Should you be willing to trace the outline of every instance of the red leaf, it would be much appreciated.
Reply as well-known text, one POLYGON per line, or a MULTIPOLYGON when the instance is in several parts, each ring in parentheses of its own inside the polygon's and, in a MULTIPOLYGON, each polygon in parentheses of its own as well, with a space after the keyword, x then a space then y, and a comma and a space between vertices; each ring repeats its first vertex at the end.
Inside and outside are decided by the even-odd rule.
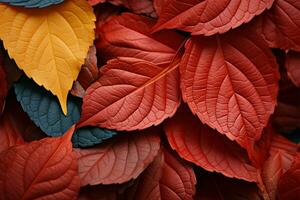
POLYGON ((88 89, 83 101, 82 114, 78 127, 90 125, 103 127, 111 129, 124 130, 129 130, 144 129, 153 125, 158 125, 165 119, 172 116, 176 111, 180 103, 180 95, 178 79, 178 59, 166 68, 159 67, 149 62, 137 59, 124 57, 109 61, 107 65, 101 68, 101 77, 88 89))
POLYGON ((285 66, 287 70, 287 73, 289 77, 292 81, 297 87, 300 87, 300 53, 292 51, 289 51, 287 55, 286 60, 285 66))
POLYGON ((97 4, 106 2, 108 0, 88 0, 88 3, 92 6, 97 5, 97 4))
POLYGON ((275 112, 273 116, 273 121, 278 131, 286 132, 298 129, 299 127, 300 129, 300 106, 291 105, 279 102, 275 110, 275 112))
POLYGON ((254 183, 250 183, 240 180, 233 179, 227 178, 223 176, 214 174, 210 174, 208 175, 204 175, 199 177, 200 184, 199 182, 200 187, 198 191, 197 192, 197 196, 194 200, 261 200, 260 196, 259 195, 258 189, 254 183))
POLYGON ((186 163, 182 161, 165 149, 164 148, 163 153, 159 154, 151 165, 147 169, 142 175, 139 180, 134 198, 134 200, 191 200, 195 193, 195 189, 196 179, 194 172, 191 166, 186 163))
MULTIPOLYGON (((95 8, 95 12, 97 17, 96 24, 96 33, 99 33, 101 27, 108 21, 113 17, 119 15, 121 13, 121 9, 119 7, 109 4, 101 4, 95 8)), ((95 35, 98 36, 98 34, 95 35)))
POLYGON ((72 150, 72 143, 70 142, 71 134, 73 133, 74 127, 63 137, 57 138, 48 138, 38 141, 13 147, 1 153, 0 158, 0 199, 10 200, 23 199, 58 199, 63 200, 76 199, 80 186, 80 181, 78 176, 76 154, 72 150))
POLYGON ((270 155, 264 164, 261 174, 262 180, 258 183, 263 193, 265 199, 276 199, 277 187, 278 182, 283 173, 285 173, 290 167, 296 155, 297 149, 297 145, 289 141, 276 133, 273 138, 270 150, 270 155))
POLYGON ((119 16, 111 18, 108 23, 97 29, 97 34, 99 35, 99 39, 96 44, 97 49, 99 50, 99 54, 105 61, 116 57, 132 57, 146 60, 159 65, 170 63, 184 39, 184 37, 173 31, 164 31, 157 34, 151 34, 151 28, 156 22, 152 19, 128 13, 126 13, 119 16))
POLYGON ((79 174, 81 178, 81 186, 89 185, 106 184, 111 184, 122 183, 138 177, 141 172, 151 163, 157 154, 160 147, 160 139, 158 135, 152 132, 153 128, 147 131, 149 132, 140 133, 136 133, 120 136, 91 149, 77 149, 76 151, 78 156, 79 170, 79 174))
POLYGON ((98 79, 98 69, 97 64, 96 49, 94 45, 92 48, 91 46, 88 52, 87 58, 85 59, 85 63, 82 67, 77 79, 76 82, 74 82, 71 92, 74 96, 83 97, 85 93, 85 90, 94 82, 98 79))
POLYGON ((281 176, 278 187, 279 199, 282 200, 298 200, 300 196, 300 156, 298 155, 297 159, 296 159, 291 167, 286 173, 281 176))
POLYGON ((263 40, 249 29, 242 29, 237 31, 233 31, 221 36, 207 37, 192 37, 186 45, 186 51, 180 66, 181 78, 181 86, 184 99, 188 104, 193 113, 197 114, 201 121, 216 129, 221 133, 226 135, 230 140, 236 140, 243 147, 252 152, 255 141, 259 140, 263 129, 267 124, 270 116, 274 110, 278 89, 278 78, 277 65, 273 56, 263 40))
POLYGON ((221 135, 216 131, 204 125, 184 107, 172 118, 168 122, 165 129, 168 140, 172 148, 177 151, 180 156, 186 160, 190 161, 203 168, 211 172, 215 171, 224 174, 225 176, 238 178, 253 182, 257 180, 258 172, 254 167, 250 165, 247 159, 247 153, 235 143, 229 140, 224 136, 221 135))
POLYGON ((275 0, 274 4, 271 9, 254 21, 255 26, 257 26, 258 32, 262 34, 264 38, 268 43, 270 47, 274 48, 291 49, 298 51, 300 50, 300 35, 298 34, 300 30, 300 2, 296 0, 275 0))
POLYGON ((154 28, 155 31, 175 28, 192 33, 192 35, 204 35, 209 36, 218 33, 224 33, 232 28, 236 28, 242 24, 250 21, 253 17, 262 13, 266 9, 270 8, 272 5, 274 0, 242 0, 238 1, 230 0, 221 0, 217 1, 213 0, 183 0, 179 1, 173 0, 163 1, 166 3, 162 6, 162 10, 158 12, 159 14, 159 19, 154 28))

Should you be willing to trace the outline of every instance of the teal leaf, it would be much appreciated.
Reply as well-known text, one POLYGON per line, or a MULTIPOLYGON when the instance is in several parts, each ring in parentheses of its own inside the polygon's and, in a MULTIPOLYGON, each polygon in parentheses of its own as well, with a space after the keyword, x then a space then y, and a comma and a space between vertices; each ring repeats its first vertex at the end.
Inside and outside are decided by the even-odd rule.
POLYGON ((28 8, 41 8, 56 4, 58 4, 64 1, 65 0, 0 0, 0 2, 7 3, 14 6, 22 6, 28 8))
POLYGON ((117 133, 114 131, 103 129, 96 127, 84 127, 75 131, 75 132, 72 139, 73 145, 75 147, 87 147, 94 146, 94 145, 102 143, 103 141, 112 137, 116 135, 117 133))
POLYGON ((69 95, 67 103, 68 114, 65 116, 62 111, 59 103, 56 97, 42 87, 38 86, 35 82, 27 78, 22 78, 20 81, 14 84, 15 94, 16 92, 17 99, 20 103, 23 109, 28 115, 34 123, 38 126, 49 136, 60 136, 79 120, 81 111, 81 105, 82 103, 80 99, 69 95))

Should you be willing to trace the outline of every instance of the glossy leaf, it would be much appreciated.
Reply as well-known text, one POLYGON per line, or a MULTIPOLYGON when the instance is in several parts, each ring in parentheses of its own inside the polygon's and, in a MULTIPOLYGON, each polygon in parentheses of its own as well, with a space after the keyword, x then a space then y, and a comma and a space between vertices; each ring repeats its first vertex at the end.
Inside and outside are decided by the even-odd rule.
POLYGON ((275 0, 274 4, 271 9, 258 18, 254 21, 254 25, 259 33, 260 33, 272 48, 291 49, 298 51, 300 50, 300 38, 299 34, 300 28, 300 2, 296 0, 275 0))
POLYGON ((199 184, 200 186, 197 192, 198 193, 195 199, 196 200, 251 200, 261 200, 258 189, 254 183, 249 183, 244 181, 232 179, 227 178, 223 176, 214 174, 206 174, 204 175, 199 177, 199 184))
POLYGON ((101 70, 100 78, 93 84, 89 87, 83 101, 82 112, 81 118, 78 127, 89 126, 97 126, 110 129, 123 130, 131 130, 144 129, 154 125, 158 125, 165 119, 172 116, 176 111, 180 103, 179 79, 178 64, 178 59, 169 66, 165 68, 158 67, 152 63, 138 59, 121 57, 123 58, 114 59, 108 62, 101 70))
POLYGON ((219 172, 226 176, 237 178, 252 182, 257 182, 258 170, 252 166, 247 158, 247 153, 235 143, 226 138, 225 136, 221 135, 216 131, 203 124, 194 116, 188 111, 186 107, 182 107, 176 115, 167 122, 165 129, 169 144, 182 158, 195 164, 211 172, 219 172))
POLYGON ((108 142, 93 148, 87 149, 76 149, 78 157, 79 171, 82 186, 88 185, 107 184, 112 184, 123 183, 138 177, 141 172, 151 163, 158 152, 160 147, 160 139, 158 135, 150 129, 149 132, 129 134, 114 138, 108 142))
POLYGON ((252 31, 248 28, 230 32, 228 34, 206 38, 202 37, 192 37, 186 45, 186 51, 183 58, 180 69, 181 75, 181 85, 184 101, 187 102, 190 108, 200 119, 204 123, 224 134, 231 140, 235 140, 250 153, 253 149, 254 142, 260 139, 263 129, 267 124, 270 116, 273 112, 275 107, 278 90, 278 82, 279 76, 277 70, 277 65, 273 56, 264 41, 252 31))
POLYGON ((274 0, 242 0, 238 1, 232 0, 221 0, 217 1, 211 0, 183 0, 179 1, 173 0, 163 1, 162 9, 159 12, 159 19, 154 28, 155 31, 166 29, 171 29, 175 28, 181 30, 192 33, 192 35, 204 35, 209 36, 218 33, 224 33, 233 28, 236 28, 242 24, 248 22, 257 15, 261 14, 265 9, 269 9, 272 5, 274 0))
POLYGON ((165 31, 155 34, 151 34, 151 29, 155 22, 153 19, 128 13, 126 13, 119 16, 113 17, 104 25, 99 29, 97 29, 97 34, 99 38, 96 46, 99 51, 100 56, 105 60, 108 60, 117 57, 132 57, 146 60, 159 65, 162 64, 166 64, 170 63, 184 39, 185 38, 173 31, 165 31))
POLYGON ((300 53, 292 51, 289 51, 286 58, 285 68, 286 66, 288 76, 297 87, 300 87, 300 53))
POLYGON ((265 199, 276 199, 277 193, 277 187, 280 177, 289 169, 293 162, 295 158, 297 150, 297 145, 290 142, 287 139, 277 134, 273 138, 269 154, 270 154, 269 158, 265 162, 262 169, 261 176, 262 182, 258 182, 262 192, 265 199))
POLYGON ((75 132, 72 139, 73 145, 75 147, 87 147, 94 146, 94 145, 102 143, 105 140, 111 138, 117 134, 116 132, 105 129, 100 128, 96 127, 84 127, 75 131, 75 132))
POLYGON ((141 176, 136 187, 136 192, 133 199, 136 200, 158 200, 156 199, 165 200, 192 200, 195 193, 195 189, 196 179, 194 172, 191 166, 181 160, 170 152, 164 148, 163 153, 158 155, 154 161, 141 176))
POLYGON ((15 92, 18 100, 21 104, 23 109, 28 115, 34 123, 44 131, 47 135, 52 136, 60 136, 74 124, 77 122, 80 117, 80 107, 81 101, 74 97, 70 96, 68 100, 68 107, 69 113, 65 116, 63 113, 56 98, 51 93, 47 91, 43 88, 37 85, 31 80, 25 78, 15 84, 15 92))
POLYGON ((61 4, 44 9, 29 9, 13 7, 6 4, 0 4, 0 13, 2 13, 0 20, 0 38, 3 40, 4 46, 8 51, 9 55, 15 60, 19 68, 20 68, 37 83, 44 86, 48 90, 58 97, 64 113, 67 114, 67 100, 68 92, 71 88, 74 80, 76 80, 89 48, 92 44, 94 39, 95 17, 91 6, 84 0, 68 0, 61 4))
POLYGON ((297 159, 296 159, 291 167, 280 179, 278 187, 279 199, 282 200, 295 200, 299 199, 300 193, 300 156, 298 155, 297 159))
POLYGON ((23 6, 27 8, 41 8, 46 7, 52 5, 58 4, 63 2, 65 0, 0 0, 0 2, 9 3, 10 5, 17 6, 23 6))
POLYGON ((15 146, 1 153, 0 160, 0 199, 10 200, 23 199, 59 199, 63 200, 76 199, 80 186, 80 180, 78 176, 76 154, 72 150, 72 144, 70 140, 74 127, 63 137, 55 138, 48 138, 27 144, 15 146))

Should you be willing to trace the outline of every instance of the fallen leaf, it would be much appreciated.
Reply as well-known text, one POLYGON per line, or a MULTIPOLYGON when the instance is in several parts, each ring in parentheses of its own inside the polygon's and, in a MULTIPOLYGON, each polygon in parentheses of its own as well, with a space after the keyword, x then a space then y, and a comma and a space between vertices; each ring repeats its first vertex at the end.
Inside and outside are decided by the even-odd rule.
POLYGON ((0 2, 9 3, 10 5, 17 6, 23 6, 27 8, 43 8, 52 5, 58 4, 64 1, 65 0, 0 0, 0 2))
POLYGON ((149 61, 158 65, 169 64, 172 60, 184 40, 184 37, 173 31, 165 31, 155 34, 151 34, 151 27, 155 24, 155 20, 145 17, 128 13, 125 13, 120 16, 113 17, 105 24, 101 28, 97 29, 98 40, 96 44, 97 49, 101 58, 107 61, 107 60, 118 57, 132 57, 149 61))
POLYGON ((159 67, 149 62, 133 58, 123 58, 114 59, 108 62, 107 65, 101 68, 101 74, 99 79, 89 87, 83 100, 82 113, 81 118, 77 125, 78 127, 89 126, 97 126, 110 129, 123 130, 131 130, 144 129, 153 125, 157 125, 167 118, 173 116, 180 104, 179 76, 178 67, 179 59, 176 59, 172 64, 165 68, 159 67))
POLYGON ((259 173, 257 169, 250 165, 250 162, 247 158, 247 152, 236 144, 224 136, 219 134, 218 132, 201 123, 197 118, 190 113, 186 107, 182 107, 175 116, 166 123, 165 130, 169 144, 182 158, 195 164, 211 172, 219 172, 226 176, 233 178, 237 178, 252 182, 256 182, 259 173))
POLYGON ((253 151, 253 144, 260 139, 263 129, 267 124, 270 116, 273 112, 275 107, 278 90, 278 83, 279 75, 277 71, 277 65, 274 57, 264 41, 251 30, 246 28, 230 32, 221 36, 205 37, 193 37, 186 43, 186 50, 180 66, 182 95, 185 102, 187 102, 190 108, 200 119, 204 123, 224 134, 230 139, 236 141, 249 152, 253 151))
POLYGON ((159 135, 154 132, 151 128, 149 131, 138 133, 133 133, 117 137, 112 139, 108 142, 99 145, 89 149, 76 149, 78 157, 79 173, 81 180, 81 185, 83 186, 87 185, 108 184, 117 184, 126 182, 139 176, 143 171, 153 160, 160 148, 160 140, 159 135))
POLYGON ((183 0, 179 1, 173 0, 164 0, 161 10, 159 12, 159 19, 154 28, 153 26, 154 31, 158 31, 164 29, 171 29, 175 28, 183 31, 190 32, 194 35, 204 35, 209 36, 218 33, 224 33, 230 30, 250 21, 254 16, 261 14, 265 10, 270 8, 275 0, 242 0, 238 1, 230 0, 221 0, 217 1, 211 0, 183 0))
POLYGON ((0 13, 2 13, 0 20, 0 38, 3 40, 4 46, 8 51, 10 57, 14 59, 19 67, 38 84, 43 86, 57 96, 60 102, 63 112, 67 115, 67 98, 68 92, 71 88, 74 80, 76 80, 89 48, 92 44, 94 39, 95 17, 91 6, 84 0, 68 0, 63 3, 43 9, 29 9, 13 7, 2 3, 0 5, 0 13))
POLYGON ((115 131, 113 131, 96 127, 82 127, 84 128, 77 129, 73 135, 72 139, 73 145, 73 147, 87 147, 94 146, 94 145, 102 143, 103 141, 108 139, 111 138, 117 134, 115 131))
POLYGON ((15 92, 18 100, 22 106, 23 110, 27 113, 31 120, 39 127, 49 136, 60 136, 79 120, 80 116, 80 109, 81 101, 74 97, 70 96, 68 100, 68 109, 69 111, 67 115, 63 114, 58 102, 54 96, 43 88, 35 84, 33 81, 26 78, 24 78, 14 85, 15 92))
POLYGON ((80 188, 80 180, 78 176, 76 154, 72 150, 72 144, 70 140, 74 128, 73 126, 63 137, 55 138, 46 138, 40 141, 36 141, 28 144, 20 145, 11 148, 1 153, 0 160, 0 199, 10 200, 23 199, 59 199, 64 200, 76 199, 78 193, 80 188))
POLYGON ((194 172, 191 166, 167 150, 163 148, 163 152, 158 155, 154 161, 141 176, 136 187, 135 193, 133 199, 134 200, 158 200, 156 199, 165 200, 192 200, 195 193, 195 189, 196 179, 194 172))

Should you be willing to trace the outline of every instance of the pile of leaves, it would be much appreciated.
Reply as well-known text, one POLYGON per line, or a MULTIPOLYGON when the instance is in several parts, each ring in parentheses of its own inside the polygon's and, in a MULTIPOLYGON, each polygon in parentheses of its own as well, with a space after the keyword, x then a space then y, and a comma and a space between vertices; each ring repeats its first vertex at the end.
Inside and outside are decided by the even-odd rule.
POLYGON ((0 0, 0 38, 2 42, 0 49, 0 200, 30 199, 131 200, 249 200, 300 200, 300 157, 299 150, 300 133, 300 4, 298 0, 87 0, 0 0))

